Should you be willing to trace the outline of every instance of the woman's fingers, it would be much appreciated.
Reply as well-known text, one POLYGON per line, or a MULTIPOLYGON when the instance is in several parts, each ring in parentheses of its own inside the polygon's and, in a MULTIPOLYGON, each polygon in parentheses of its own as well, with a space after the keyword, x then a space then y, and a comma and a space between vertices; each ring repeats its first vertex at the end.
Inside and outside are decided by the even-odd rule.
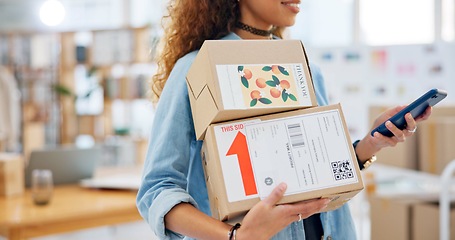
POLYGON ((313 199, 299 202, 291 204, 289 204, 293 215, 297 216, 297 221, 298 219, 298 215, 301 214, 301 218, 303 219, 307 218, 313 214, 321 212, 326 208, 330 201, 330 199, 326 198, 322 198, 324 199, 313 199))
MULTIPOLYGON (((404 130, 401 130, 392 123, 393 122, 387 121, 385 125, 386 125, 387 129, 393 133, 394 135, 394 137, 391 137, 396 139, 396 142, 404 142, 406 140, 406 136, 403 131, 404 130)), ((397 145, 396 144, 392 145, 393 146, 397 145)))
POLYGON ((420 122, 428 119, 430 116, 432 112, 432 107, 430 106, 428 107, 427 108, 423 114, 415 118, 416 123, 417 122, 420 122))
POLYGON ((280 201, 284 194, 287 188, 287 185, 284 183, 280 183, 277 187, 276 186, 267 198, 263 200, 264 202, 265 203, 269 205, 275 205, 280 201))
POLYGON ((406 129, 403 130, 404 134, 407 136, 411 136, 415 132, 417 128, 417 124, 413 117, 412 117, 411 113, 407 113, 405 116, 406 124, 406 129))
MULTIPOLYGON (((330 200, 326 198, 322 199, 313 199, 287 204, 278 205, 277 208, 282 208, 285 213, 291 216, 298 216, 300 213, 302 218, 306 218, 314 214, 323 210, 328 204, 330 200)), ((267 205, 272 206, 277 204, 283 197, 287 187, 286 183, 281 183, 275 188, 267 198, 262 201, 267 205)))
POLYGON ((238 234, 247 239, 269 239, 277 233, 293 222, 306 218, 316 213, 323 211, 329 201, 328 199, 316 199, 286 204, 277 204, 283 197, 287 187, 286 183, 282 183, 273 189, 269 196, 254 206, 248 213, 243 220, 242 225, 238 234))
MULTIPOLYGON (((319 212, 327 206, 331 199, 323 198, 321 199, 314 199, 306 200, 294 203, 283 204, 276 206, 283 209, 286 213, 286 214, 298 216, 298 214, 301 214, 302 218, 306 218, 310 216, 315 213, 319 212)), ((262 201, 269 206, 275 206, 283 197, 287 187, 286 183, 280 183, 271 193, 267 198, 262 201)))

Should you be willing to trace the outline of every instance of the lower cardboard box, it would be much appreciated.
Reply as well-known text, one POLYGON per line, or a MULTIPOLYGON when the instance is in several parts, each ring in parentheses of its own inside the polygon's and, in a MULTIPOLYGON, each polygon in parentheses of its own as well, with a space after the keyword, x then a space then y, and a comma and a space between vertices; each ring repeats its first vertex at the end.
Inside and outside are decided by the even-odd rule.
MULTIPOLYGON (((433 202, 424 202, 419 204, 415 204, 413 208, 412 236, 414 240, 441 239, 439 235, 440 231, 440 213, 439 202, 433 202)), ((451 234, 450 239, 455 240, 455 204, 451 204, 449 216, 450 220, 449 230, 451 230, 451 234)))
POLYGON ((431 118, 419 124, 419 152, 419 170, 433 174, 440 175, 448 163, 455 159, 455 149, 452 140, 455 135, 455 117, 434 117, 436 118, 431 118))
POLYGON ((244 214, 263 198, 267 197, 272 190, 281 182, 285 182, 288 187, 284 197, 279 203, 287 203, 319 198, 332 198, 326 210, 333 210, 341 206, 364 188, 359 168, 340 104, 310 108, 209 125, 202 149, 202 158, 211 208, 213 217, 223 221, 228 221, 244 214))
MULTIPOLYGON (((438 201, 427 201, 419 199, 399 197, 386 197, 374 196, 369 199, 370 207, 371 229, 371 240, 381 240, 385 239, 404 240, 419 240, 440 239, 439 236, 439 205, 438 201)), ((450 225, 449 227, 452 231, 451 240, 455 240, 455 234, 452 233, 455 228, 455 206, 453 203, 450 209, 450 225)))

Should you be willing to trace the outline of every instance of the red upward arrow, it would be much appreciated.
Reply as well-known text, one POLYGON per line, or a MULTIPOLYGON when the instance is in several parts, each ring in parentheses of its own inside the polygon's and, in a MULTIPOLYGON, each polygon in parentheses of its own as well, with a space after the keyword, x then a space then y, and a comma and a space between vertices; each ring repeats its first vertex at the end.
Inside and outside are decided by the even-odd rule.
POLYGON ((245 192, 246 196, 257 194, 257 190, 254 177, 251 161, 249 153, 246 139, 245 135, 240 132, 238 132, 226 155, 227 156, 233 155, 237 155, 238 160, 245 192))

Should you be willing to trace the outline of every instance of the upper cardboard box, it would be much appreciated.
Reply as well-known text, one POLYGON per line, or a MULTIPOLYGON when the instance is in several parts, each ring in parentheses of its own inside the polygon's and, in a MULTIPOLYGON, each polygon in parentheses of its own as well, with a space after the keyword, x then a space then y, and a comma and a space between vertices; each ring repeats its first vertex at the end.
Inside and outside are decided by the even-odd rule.
POLYGON ((279 40, 275 41, 261 40, 250 40, 246 41, 232 40, 207 40, 203 44, 186 77, 188 86, 189 95, 197 138, 203 140, 207 127, 211 124, 231 120, 309 107, 317 106, 311 75, 304 47, 299 40, 279 40))

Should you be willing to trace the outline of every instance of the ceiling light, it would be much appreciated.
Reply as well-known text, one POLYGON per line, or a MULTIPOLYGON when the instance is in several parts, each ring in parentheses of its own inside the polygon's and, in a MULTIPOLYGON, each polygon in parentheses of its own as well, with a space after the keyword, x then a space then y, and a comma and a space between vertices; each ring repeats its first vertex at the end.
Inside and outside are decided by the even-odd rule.
POLYGON ((65 9, 63 5, 60 1, 56 0, 48 0, 43 3, 43 4, 40 9, 40 18, 43 23, 49 26, 55 26, 63 22, 65 15, 65 9))

